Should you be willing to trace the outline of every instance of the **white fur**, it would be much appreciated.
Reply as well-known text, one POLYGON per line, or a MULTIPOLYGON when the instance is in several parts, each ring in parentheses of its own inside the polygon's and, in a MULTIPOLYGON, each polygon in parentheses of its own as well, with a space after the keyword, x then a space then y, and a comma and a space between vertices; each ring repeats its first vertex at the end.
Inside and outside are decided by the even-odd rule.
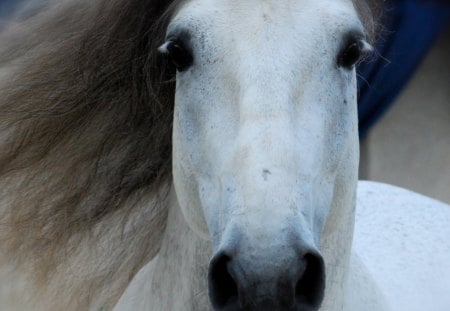
POLYGON ((209 310, 206 276, 209 259, 213 253, 235 242, 236 232, 245 231, 248 244, 252 246, 252 258, 260 258, 254 265, 262 265, 274 255, 270 250, 282 249, 286 241, 280 232, 296 234, 311 248, 319 250, 324 257, 326 266, 326 288, 322 311, 377 311, 450 310, 450 303, 444 291, 450 287, 450 250, 448 246, 450 210, 447 206, 406 191, 378 184, 362 183, 359 191, 353 254, 352 246, 356 200, 358 150, 355 72, 337 67, 336 60, 346 31, 363 30, 350 1, 322 0, 193 0, 184 4, 169 26, 168 34, 173 35, 180 31, 190 31, 195 64, 187 70, 178 74, 174 120, 173 147, 173 167, 174 185, 170 215, 160 254, 142 270, 118 304, 115 310, 209 310))
MULTIPOLYGON (((445 240, 450 234, 450 206, 404 189, 380 183, 359 181, 355 233, 348 283, 345 286, 345 306, 340 310, 351 311, 417 311, 422 310, 447 311, 450 305, 450 297, 446 294, 450 284, 450 246, 445 240)), ((178 207, 176 201, 172 201, 172 216, 166 233, 176 240, 169 243, 174 253, 163 259, 157 258, 145 266, 137 275, 115 308, 115 311, 164 310, 162 300, 166 304, 184 302, 189 308, 173 307, 169 310, 211 310, 207 302, 206 283, 206 270, 186 269, 202 262, 206 267, 210 254, 210 249, 189 229, 180 215, 174 216, 178 207), (159 280, 158 286, 172 288, 171 293, 177 293, 175 300, 172 295, 150 296, 156 275, 162 275, 166 272, 167 277, 159 280), (173 277, 155 264, 172 266, 173 277), (199 283, 186 285, 194 272, 200 273, 195 277, 199 283), (185 253, 181 261, 186 261, 185 266, 176 268, 180 261, 179 255, 185 253), (192 249, 198 244, 202 245, 199 251, 192 253, 192 249), (179 282, 178 277, 186 278, 185 282, 179 282), (190 248, 191 254, 185 256, 190 248)), ((320 310, 337 310, 323 308, 320 310)))

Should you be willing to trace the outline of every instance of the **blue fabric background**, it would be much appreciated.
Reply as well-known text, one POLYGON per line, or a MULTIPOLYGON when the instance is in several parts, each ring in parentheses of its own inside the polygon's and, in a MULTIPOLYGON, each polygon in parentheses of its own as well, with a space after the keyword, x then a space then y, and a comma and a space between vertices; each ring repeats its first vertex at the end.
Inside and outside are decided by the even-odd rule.
POLYGON ((397 0, 388 2, 385 7, 387 16, 385 25, 386 31, 376 48, 378 56, 374 61, 360 65, 358 69, 359 107, 358 105, 360 137, 364 138, 370 128, 392 104, 412 76, 420 63, 441 32, 448 26, 450 18, 450 3, 442 1, 397 0))
POLYGON ((2 18, 6 17, 12 13, 13 13, 20 3, 24 2, 26 0, 0 0, 0 18, 2 18))

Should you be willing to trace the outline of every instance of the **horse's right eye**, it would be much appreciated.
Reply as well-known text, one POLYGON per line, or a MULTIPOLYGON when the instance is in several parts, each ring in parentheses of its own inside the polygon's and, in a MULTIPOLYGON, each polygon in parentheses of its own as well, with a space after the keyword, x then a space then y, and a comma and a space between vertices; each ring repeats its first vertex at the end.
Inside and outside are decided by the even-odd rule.
POLYGON ((175 67, 177 71, 182 72, 188 69, 193 63, 193 57, 191 51, 187 48, 186 48, 184 44, 176 40, 168 40, 158 49, 161 53, 167 55, 170 61, 175 67))

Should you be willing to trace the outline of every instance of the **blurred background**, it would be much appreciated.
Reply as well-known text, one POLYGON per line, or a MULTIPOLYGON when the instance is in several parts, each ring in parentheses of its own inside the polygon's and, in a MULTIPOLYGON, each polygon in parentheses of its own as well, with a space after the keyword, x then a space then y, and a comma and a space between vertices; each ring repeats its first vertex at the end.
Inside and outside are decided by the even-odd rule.
POLYGON ((359 106, 361 149, 360 179, 376 180, 400 186, 446 202, 450 204, 450 1, 391 0, 385 2, 383 25, 380 38, 377 44, 377 58, 366 64, 362 64, 358 70, 359 76, 359 106))
MULTIPOLYGON (((359 111, 361 146, 360 178, 385 182, 407 188, 434 198, 450 203, 450 22, 450 1, 426 0, 380 0, 378 5, 383 7, 384 12, 374 59, 358 67, 359 111)), ((47 0, 0 0, 0 32, 3 23, 24 3, 38 6, 47 0)))

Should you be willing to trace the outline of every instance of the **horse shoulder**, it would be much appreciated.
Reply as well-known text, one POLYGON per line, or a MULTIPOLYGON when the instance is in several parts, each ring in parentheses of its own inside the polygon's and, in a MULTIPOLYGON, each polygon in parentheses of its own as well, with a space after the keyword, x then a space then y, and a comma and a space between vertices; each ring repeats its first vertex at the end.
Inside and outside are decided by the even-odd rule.
POLYGON ((447 292, 450 287, 450 206, 446 204, 413 192, 393 186, 374 182, 359 182, 358 189, 355 231, 354 236, 354 250, 358 255, 376 284, 386 299, 389 310, 399 311, 406 310, 411 311, 422 310, 445 311, 450 310, 450 297, 447 292))

